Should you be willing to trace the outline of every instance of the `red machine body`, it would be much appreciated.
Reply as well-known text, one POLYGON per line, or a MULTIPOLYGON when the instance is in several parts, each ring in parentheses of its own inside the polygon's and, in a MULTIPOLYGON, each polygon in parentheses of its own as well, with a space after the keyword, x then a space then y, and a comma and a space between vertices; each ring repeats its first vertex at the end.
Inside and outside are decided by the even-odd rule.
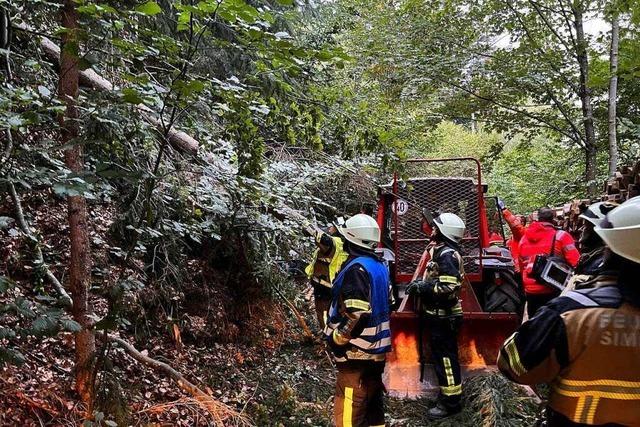
POLYGON ((377 220, 381 229, 381 247, 391 249, 396 256, 392 266, 392 277, 396 298, 403 303, 391 316, 393 350, 388 359, 385 379, 387 388, 393 395, 413 397, 436 389, 437 383, 428 364, 423 372, 425 381, 420 381, 420 337, 424 358, 429 358, 428 331, 420 334, 419 317, 413 299, 404 296, 404 289, 413 277, 420 276, 419 264, 429 240, 424 230, 422 209, 437 213, 453 212, 465 220, 466 232, 460 245, 465 269, 465 278, 461 294, 464 321, 459 340, 460 361, 465 375, 486 369, 495 363, 500 345, 515 329, 520 321, 522 299, 513 271, 513 263, 507 249, 490 245, 490 235, 500 234, 504 237, 500 215, 495 198, 486 198, 480 163, 474 158, 455 158, 451 159, 416 159, 407 161, 405 178, 395 176, 392 183, 380 188, 377 220))

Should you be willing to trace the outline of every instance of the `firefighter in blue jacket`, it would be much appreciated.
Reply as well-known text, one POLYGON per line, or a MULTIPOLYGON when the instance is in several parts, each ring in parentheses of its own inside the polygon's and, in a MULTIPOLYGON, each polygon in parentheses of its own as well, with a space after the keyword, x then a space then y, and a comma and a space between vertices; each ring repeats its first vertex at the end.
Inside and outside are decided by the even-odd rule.
POLYGON ((364 214, 358 214, 347 220, 344 225, 338 227, 338 231, 345 240, 344 248, 350 255, 332 284, 332 299, 327 322, 324 332, 335 359, 337 368, 334 414, 335 426, 342 427, 385 426, 383 399, 384 388, 382 380, 386 354, 391 348, 391 338, 389 322, 391 290, 389 272, 382 259, 373 252, 380 238, 380 230, 374 218, 364 214))

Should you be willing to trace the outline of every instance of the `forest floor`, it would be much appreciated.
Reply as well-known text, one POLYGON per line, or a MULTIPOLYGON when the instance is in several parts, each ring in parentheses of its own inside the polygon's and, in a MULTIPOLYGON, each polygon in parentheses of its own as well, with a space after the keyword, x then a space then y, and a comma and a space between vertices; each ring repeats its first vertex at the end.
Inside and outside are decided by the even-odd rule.
MULTIPOLYGON (((215 311, 225 296, 203 293, 191 296, 193 304, 201 313, 184 316, 190 321, 181 325, 181 336, 157 315, 136 341, 132 337, 133 326, 127 329, 130 335, 121 335, 145 355, 167 363, 216 399, 243 415, 257 426, 330 426, 335 375, 333 364, 323 342, 304 338, 299 324, 280 300, 260 300, 248 310, 252 313, 241 326, 246 336, 236 334, 225 342, 210 335, 210 330, 224 330, 228 323, 219 323, 203 311, 215 311)), ((84 412, 73 389, 74 342, 72 333, 63 332, 50 338, 30 336, 20 339, 19 349, 27 360, 22 366, 0 366, 0 426, 81 426, 84 412)), ((195 400, 182 393, 173 381, 162 374, 133 360, 118 347, 109 344, 104 351, 97 387, 98 399, 97 415, 92 426, 212 426, 212 419, 195 400)), ((411 400, 387 399, 387 420, 389 426, 521 426, 532 425, 537 407, 535 401, 523 389, 513 386, 497 373, 471 380, 465 386, 465 410, 451 419, 431 424, 424 419, 430 404, 428 399, 411 400)), ((31 225, 38 231, 45 256, 56 275, 63 278, 64 266, 68 261, 64 203, 36 195, 25 203, 31 225)), ((29 250, 22 237, 10 229, 0 230, 0 272, 21 282, 19 293, 33 297, 39 292, 34 283, 29 250)), ((108 205, 94 209, 91 237, 95 261, 94 272, 101 272, 95 286, 105 286, 116 273, 105 249, 101 249, 112 221, 111 210, 108 205)), ((295 285, 300 293, 295 302, 311 328, 317 332, 312 301, 302 283, 295 285)), ((96 296, 92 303, 97 314, 105 315, 106 299, 96 296)), ((0 217, 13 215, 8 199, 0 204, 0 217)), ((102 334, 97 334, 98 350, 103 351, 102 334)), ((11 301, 6 296, 0 296, 0 307, 11 301)), ((19 321, 8 316, 8 322, 19 321)), ((151 313, 141 313, 142 319, 151 313)))
MULTIPOLYGON (((168 363, 192 380, 196 380, 211 395, 247 416, 258 426, 331 426, 332 401, 335 376, 333 366, 322 344, 301 342, 297 339, 288 340, 272 350, 236 344, 218 344, 208 347, 185 346, 179 352, 172 340, 156 338, 146 343, 146 350, 150 356, 168 363)), ((73 347, 71 334, 35 342, 27 351, 28 362, 20 367, 5 367, 0 372, 0 426, 80 425, 82 412, 72 388, 71 374, 73 347)), ((104 388, 114 387, 104 408, 107 413, 104 420, 113 423, 97 425, 194 426, 210 425, 210 419, 196 403, 181 393, 171 381, 154 371, 135 363, 119 350, 111 350, 113 365, 111 369, 113 385, 107 380, 104 388)), ((511 386, 497 374, 493 374, 466 385, 465 410, 451 419, 430 423, 424 418, 430 404, 429 399, 409 400, 387 398, 387 420, 389 426, 420 426, 429 425, 445 427, 476 426, 532 425, 536 407, 534 400, 523 391, 511 386)))

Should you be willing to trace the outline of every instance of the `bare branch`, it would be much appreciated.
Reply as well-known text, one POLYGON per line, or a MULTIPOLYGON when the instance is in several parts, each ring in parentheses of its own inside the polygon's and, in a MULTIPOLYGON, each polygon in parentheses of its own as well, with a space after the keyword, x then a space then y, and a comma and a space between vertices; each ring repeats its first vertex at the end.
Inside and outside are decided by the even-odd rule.
POLYGON ((581 147, 585 147, 586 142, 584 137, 570 116, 565 107, 559 99, 555 93, 548 85, 544 84, 545 90, 554 103, 556 107, 560 112, 573 131, 576 137, 576 141, 581 147))
POLYGON ((52 284, 60 296, 65 307, 70 308, 72 304, 71 298, 63 286, 51 271, 46 263, 45 263, 42 251, 38 240, 32 233, 24 216, 23 210, 20 199, 16 191, 14 184, 11 180, 8 180, 10 194, 15 206, 15 210, 20 228, 33 244, 35 252, 35 262, 52 284))
POLYGON ((560 7, 561 14, 562 14, 566 24, 569 35, 571 39, 571 43, 575 51, 577 51, 578 45, 576 39, 576 38, 573 33, 574 28, 569 17, 565 8, 563 0, 558 0, 560 7))
POLYGON ((197 386, 189 381, 181 374, 168 364, 152 358, 142 353, 133 346, 123 339, 112 335, 107 335, 108 340, 117 344, 131 357, 137 361, 153 369, 161 372, 173 380, 180 389, 193 397, 199 405, 209 413, 212 417, 215 425, 220 426, 230 425, 227 423, 231 421, 238 425, 248 426, 252 424, 247 418, 228 406, 216 400, 197 386))
POLYGON ((532 0, 528 0, 529 2, 534 8, 539 16, 548 28, 554 35, 563 46, 570 52, 573 50, 566 41, 558 32, 554 26, 550 23, 547 17, 541 9, 541 6, 536 2, 532 0))
MULTIPOLYGON (((529 28, 524 21, 519 11, 512 6, 509 0, 505 2, 510 10, 514 13, 520 24, 525 33, 535 49, 539 52, 541 59, 545 61, 557 74, 576 94, 580 94, 579 88, 568 78, 565 75, 553 62, 547 59, 546 53, 540 46, 535 38, 531 33, 529 28)), ((570 53, 575 57, 575 52, 570 53)))

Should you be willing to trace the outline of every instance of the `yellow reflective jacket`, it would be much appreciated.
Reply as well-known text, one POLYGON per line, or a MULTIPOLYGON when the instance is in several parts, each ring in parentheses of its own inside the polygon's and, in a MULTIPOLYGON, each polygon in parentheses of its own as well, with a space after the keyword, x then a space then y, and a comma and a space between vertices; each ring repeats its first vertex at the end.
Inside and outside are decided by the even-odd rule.
POLYGON ((331 285, 341 268, 343 263, 347 260, 348 254, 344 249, 343 242, 341 238, 333 236, 329 236, 325 233, 319 231, 316 235, 316 243, 319 247, 314 253, 311 263, 306 267, 305 271, 308 277, 315 283, 331 288, 331 285), (321 243, 323 235, 331 238, 331 245, 326 246, 321 243))

